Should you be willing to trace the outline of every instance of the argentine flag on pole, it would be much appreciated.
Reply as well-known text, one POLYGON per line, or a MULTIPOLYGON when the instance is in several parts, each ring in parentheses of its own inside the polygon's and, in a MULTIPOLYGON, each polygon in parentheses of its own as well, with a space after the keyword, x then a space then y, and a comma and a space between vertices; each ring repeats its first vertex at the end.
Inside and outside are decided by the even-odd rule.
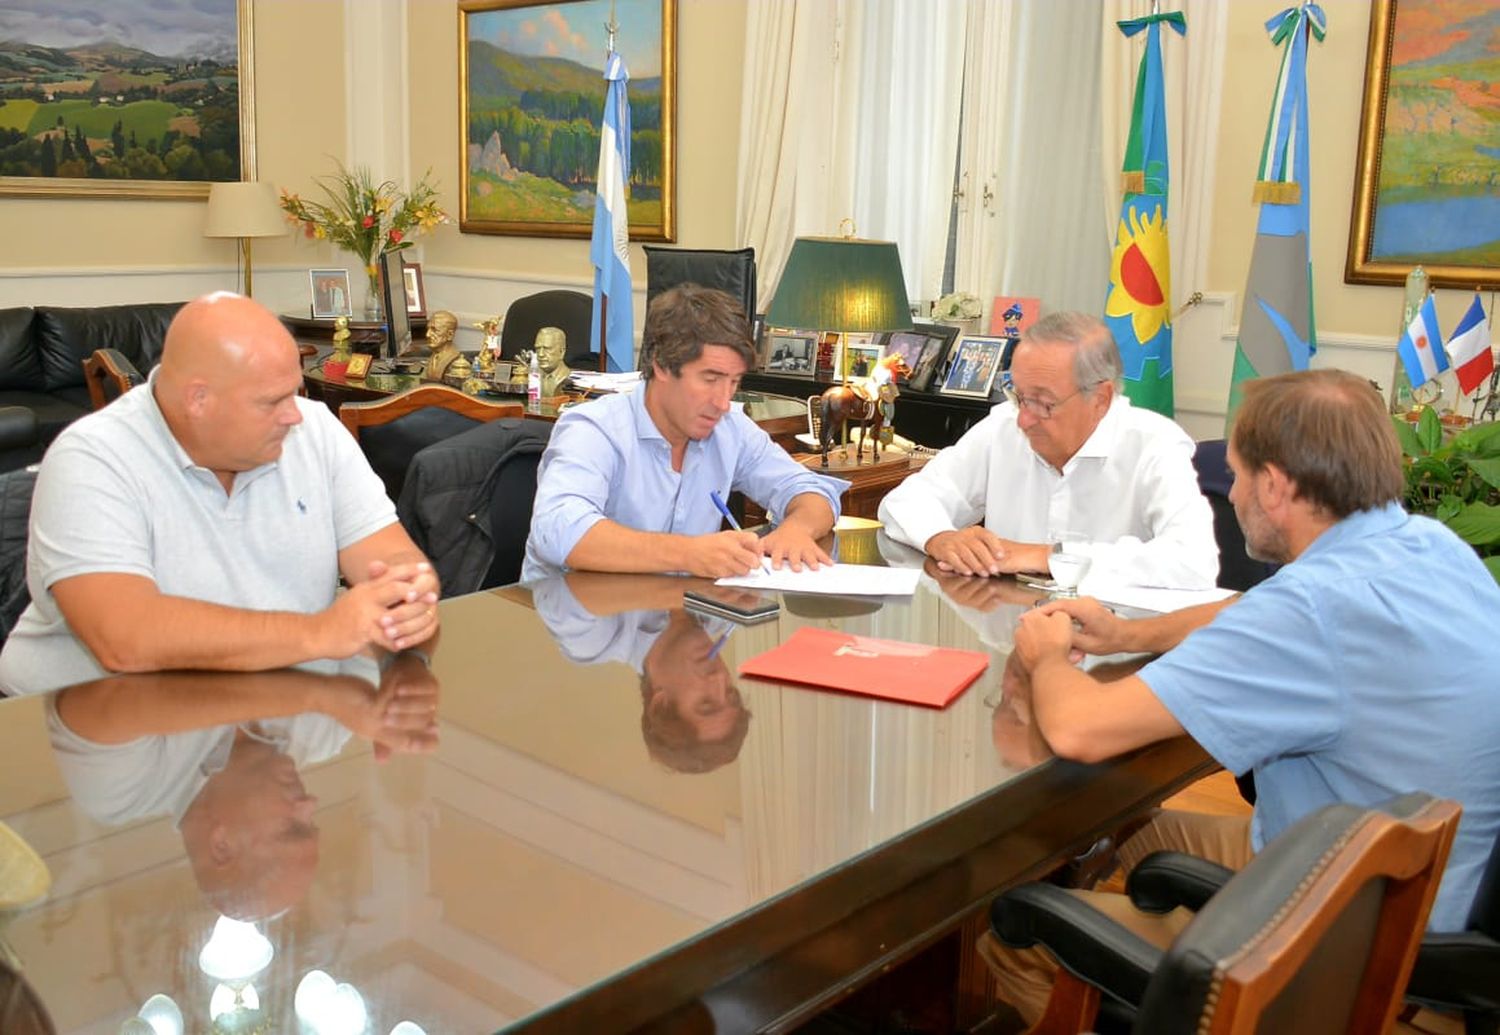
POLYGON ((1433 296, 1429 294, 1402 335, 1398 345, 1398 351, 1413 387, 1417 387, 1449 368, 1448 360, 1442 349, 1442 339, 1438 325, 1433 296))
POLYGON ((1476 293, 1471 305, 1462 318, 1447 346, 1447 352, 1454 366, 1461 392, 1467 395, 1473 393, 1494 370, 1494 361, 1489 330, 1479 295, 1476 293))
POLYGON ((629 75, 622 57, 611 49, 603 76, 607 82, 598 167, 596 202, 590 252, 591 262, 595 270, 591 327, 591 351, 605 353, 608 371, 620 372, 634 369, 632 288, 628 252, 629 229, 624 186, 630 175, 630 113, 626 85, 629 75), (599 338, 603 321, 604 341, 599 338), (608 315, 601 322, 601 311, 608 315))

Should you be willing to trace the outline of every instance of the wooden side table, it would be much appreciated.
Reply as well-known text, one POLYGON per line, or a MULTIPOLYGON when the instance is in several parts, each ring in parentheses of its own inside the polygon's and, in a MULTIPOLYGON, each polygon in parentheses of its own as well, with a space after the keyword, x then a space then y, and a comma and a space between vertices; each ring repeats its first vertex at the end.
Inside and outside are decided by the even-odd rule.
MULTIPOLYGON (((829 474, 852 483, 841 501, 841 511, 844 516, 876 519, 879 505, 884 496, 927 462, 931 455, 927 453, 914 454, 891 459, 878 464, 866 464, 822 471, 820 454, 794 453, 792 457, 812 471, 829 474)), ((745 524, 758 524, 766 521, 766 515, 752 500, 744 499, 745 524)))

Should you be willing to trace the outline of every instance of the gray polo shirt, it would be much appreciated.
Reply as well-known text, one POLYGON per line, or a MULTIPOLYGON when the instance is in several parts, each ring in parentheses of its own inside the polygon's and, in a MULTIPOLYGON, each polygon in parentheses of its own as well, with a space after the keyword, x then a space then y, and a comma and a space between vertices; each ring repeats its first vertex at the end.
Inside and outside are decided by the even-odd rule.
POLYGON ((338 583, 338 553, 395 521, 394 507, 353 439, 322 403, 295 400, 304 420, 287 434, 280 459, 237 476, 228 495, 212 472, 194 464, 170 432, 153 395, 152 381, 67 427, 48 450, 36 484, 30 520, 27 575, 32 600, 0 653, 0 686, 10 695, 48 690, 107 674, 64 622, 49 588, 60 580, 88 573, 124 573, 151 578, 162 593, 247 609, 315 613, 332 604, 338 583))

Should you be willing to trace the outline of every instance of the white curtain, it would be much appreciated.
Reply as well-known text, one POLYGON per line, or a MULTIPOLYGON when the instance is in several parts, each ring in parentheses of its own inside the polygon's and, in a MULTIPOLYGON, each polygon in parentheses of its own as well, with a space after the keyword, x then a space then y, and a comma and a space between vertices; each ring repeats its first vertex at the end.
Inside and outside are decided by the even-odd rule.
MULTIPOLYGON (((939 293, 951 211, 955 156, 959 162, 954 287, 979 294, 986 304, 996 295, 1039 296, 1045 309, 1102 310, 1120 198, 1120 170, 1143 35, 1127 41, 1113 23, 1150 11, 1150 0, 1107 0, 1101 4, 1047 0, 756 0, 748 6, 737 228, 741 242, 758 249, 762 298, 771 298, 795 235, 834 235, 842 218, 853 217, 860 235, 898 241, 911 297, 931 299, 939 293)), ((1206 283, 1227 15, 1223 0, 1178 0, 1188 19, 1187 39, 1164 32, 1164 61, 1172 171, 1171 224, 1174 306, 1206 283)))
POLYGON ((940 293, 947 243, 959 125, 964 46, 965 12, 962 4, 921 0, 864 0, 849 6, 845 53, 848 78, 841 99, 844 109, 841 125, 853 128, 853 134, 840 142, 839 153, 844 159, 841 178, 851 191, 850 211, 861 236, 897 241, 911 298, 933 299, 940 293))
MULTIPOLYGON (((1185 38, 1164 26, 1161 32, 1170 165, 1169 232, 1173 312, 1206 284, 1210 254, 1213 203, 1228 12, 1223 0, 1178 0, 1166 6, 1183 11, 1188 26, 1185 38)), ((1112 244, 1121 204, 1121 165, 1128 137, 1133 91, 1146 34, 1125 39, 1115 22, 1151 14, 1151 0, 1109 0, 1103 5, 1101 62, 1102 169, 1107 201, 1105 212, 1109 239, 1112 244)))
POLYGON ((837 4, 834 0, 769 0, 748 5, 737 203, 737 244, 756 248, 760 298, 764 306, 771 298, 799 226, 827 217, 825 199, 832 148, 827 139, 834 123, 837 4))
POLYGON ((1109 243, 1098 214, 1105 208, 1099 176, 1099 15, 1095 4, 1021 0, 1001 4, 971 0, 960 188, 965 192, 960 207, 954 288, 978 293, 987 303, 995 295, 1039 296, 1044 310, 1075 309, 1092 312, 1102 308, 1108 275, 1109 243))
POLYGON ((987 306, 1001 283, 999 272, 1008 238, 997 197, 1008 154, 1011 161, 1027 152, 1009 124, 1014 95, 1021 87, 1013 78, 1018 5, 969 0, 962 121, 957 189, 956 240, 953 286, 979 294, 987 306))
POLYGON ((853 218, 859 236, 897 241, 911 297, 934 297, 941 280, 957 137, 964 15, 962 5, 915 0, 757 0, 748 7, 737 228, 742 242, 757 248, 761 298, 771 298, 793 240, 797 235, 834 235, 842 218, 853 218))

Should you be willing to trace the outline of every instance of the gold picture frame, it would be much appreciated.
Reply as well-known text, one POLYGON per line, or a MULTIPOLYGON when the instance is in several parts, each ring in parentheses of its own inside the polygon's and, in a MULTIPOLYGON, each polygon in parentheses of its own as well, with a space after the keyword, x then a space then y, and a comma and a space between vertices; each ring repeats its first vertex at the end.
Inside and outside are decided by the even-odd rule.
POLYGON ((1467 83, 1500 79, 1500 43, 1487 33, 1464 32, 1468 22, 1485 18, 1490 24, 1500 10, 1500 0, 1483 0, 1484 10, 1461 17, 1437 17, 1439 4, 1404 4, 1397 0, 1374 0, 1372 5, 1356 176, 1345 277, 1347 283, 1398 284, 1420 262, 1434 286, 1468 288, 1500 286, 1500 219, 1494 216, 1499 203, 1479 166, 1493 168, 1496 155, 1500 155, 1500 124, 1473 110, 1465 100, 1467 83), (1405 96, 1419 102, 1426 125, 1442 124, 1441 132, 1424 130, 1406 115, 1405 96), (1469 50, 1460 54, 1455 45, 1469 36, 1469 50), (1486 41, 1477 55, 1472 52, 1475 38, 1486 41), (1453 61, 1436 60, 1446 53, 1453 55, 1453 61))
POLYGON ((369 373, 374 357, 367 353, 355 353, 350 357, 345 374, 346 379, 357 380, 365 378, 369 373))
MULTIPOLYGON (((0 196, 174 199, 207 198, 213 180, 179 180, 92 178, 0 175, 0 196)), ((256 178, 254 78, 254 45, 253 0, 234 0, 237 40, 236 88, 238 95, 239 178, 248 181, 256 178)), ((90 2, 86 8, 97 9, 97 3, 90 2)), ((0 0, 0 9, 9 5, 0 0)))
POLYGON ((676 0, 460 0, 458 7, 460 134, 459 226, 462 233, 585 238, 592 236, 599 133, 605 89, 603 77, 604 26, 613 16, 622 29, 615 38, 630 75, 632 177, 629 186, 630 240, 675 242, 676 209, 676 0), (577 100, 598 97, 585 114, 577 100))

